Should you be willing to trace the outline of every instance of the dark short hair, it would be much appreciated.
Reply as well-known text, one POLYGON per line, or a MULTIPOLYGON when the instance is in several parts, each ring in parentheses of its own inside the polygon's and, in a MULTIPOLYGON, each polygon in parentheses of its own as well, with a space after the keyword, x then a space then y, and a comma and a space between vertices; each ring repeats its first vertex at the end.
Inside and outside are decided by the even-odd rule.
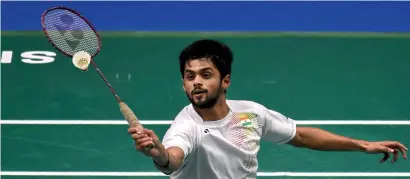
POLYGON ((233 59, 233 55, 231 49, 226 45, 221 42, 215 40, 207 39, 202 39, 193 42, 183 49, 179 56, 180 71, 183 79, 184 78, 185 64, 190 60, 205 58, 211 60, 211 61, 219 72, 222 80, 226 75, 231 74, 231 70, 233 59))

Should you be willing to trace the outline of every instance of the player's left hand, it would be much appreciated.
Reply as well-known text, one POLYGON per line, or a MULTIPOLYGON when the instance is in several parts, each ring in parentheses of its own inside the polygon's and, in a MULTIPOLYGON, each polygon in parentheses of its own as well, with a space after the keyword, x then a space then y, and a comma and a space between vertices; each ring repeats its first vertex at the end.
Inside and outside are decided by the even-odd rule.
POLYGON ((381 163, 386 161, 390 156, 390 154, 393 154, 393 158, 391 161, 391 163, 393 163, 397 161, 399 157, 399 152, 402 154, 404 159, 407 159, 407 157, 406 153, 408 149, 404 145, 399 142, 395 141, 382 141, 378 142, 369 142, 365 147, 365 152, 372 154, 380 153, 384 153, 384 157, 380 160, 381 163))

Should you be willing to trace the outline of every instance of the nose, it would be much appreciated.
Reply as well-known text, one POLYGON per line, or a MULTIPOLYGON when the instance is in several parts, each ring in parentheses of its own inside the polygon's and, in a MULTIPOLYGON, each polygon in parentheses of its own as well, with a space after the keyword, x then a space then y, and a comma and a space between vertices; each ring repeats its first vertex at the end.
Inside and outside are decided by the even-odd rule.
POLYGON ((202 86, 202 82, 203 84, 202 79, 202 78, 198 76, 196 76, 194 80, 194 85, 195 87, 200 86, 202 86))

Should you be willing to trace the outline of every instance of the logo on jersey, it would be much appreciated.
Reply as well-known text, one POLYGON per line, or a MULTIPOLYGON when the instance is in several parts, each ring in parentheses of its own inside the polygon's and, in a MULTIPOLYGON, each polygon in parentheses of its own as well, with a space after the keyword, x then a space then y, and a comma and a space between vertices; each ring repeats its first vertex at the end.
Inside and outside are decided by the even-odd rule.
POLYGON ((253 125, 252 119, 256 118, 257 116, 256 114, 252 113, 239 113, 238 116, 239 114, 239 119, 241 124, 243 125, 241 126, 248 127, 252 127, 253 125))

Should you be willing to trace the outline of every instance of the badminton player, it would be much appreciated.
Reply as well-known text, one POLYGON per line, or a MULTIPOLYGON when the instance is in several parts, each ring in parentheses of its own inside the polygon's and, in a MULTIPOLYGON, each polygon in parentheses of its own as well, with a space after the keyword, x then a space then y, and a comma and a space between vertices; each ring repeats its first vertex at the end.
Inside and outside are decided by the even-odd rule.
POLYGON ((344 137, 318 128, 297 126, 294 120, 276 111, 269 109, 263 105, 252 101, 244 100, 227 100, 226 96, 230 83, 230 79, 233 56, 229 47, 217 41, 211 40, 197 40, 183 49, 179 57, 180 71, 183 81, 183 87, 190 103, 181 110, 166 133, 161 143, 154 131, 147 129, 137 131, 134 127, 127 130, 135 141, 137 150, 152 158, 154 164, 160 171, 174 179, 256 179, 258 166, 257 155, 262 140, 278 144, 287 144, 297 147, 323 151, 357 151, 371 154, 384 153, 381 163, 385 161, 393 155, 392 164, 396 161, 401 153, 406 160, 407 147, 396 141, 388 141, 372 142, 344 137), (157 147, 147 151, 143 148, 153 142, 157 147))

